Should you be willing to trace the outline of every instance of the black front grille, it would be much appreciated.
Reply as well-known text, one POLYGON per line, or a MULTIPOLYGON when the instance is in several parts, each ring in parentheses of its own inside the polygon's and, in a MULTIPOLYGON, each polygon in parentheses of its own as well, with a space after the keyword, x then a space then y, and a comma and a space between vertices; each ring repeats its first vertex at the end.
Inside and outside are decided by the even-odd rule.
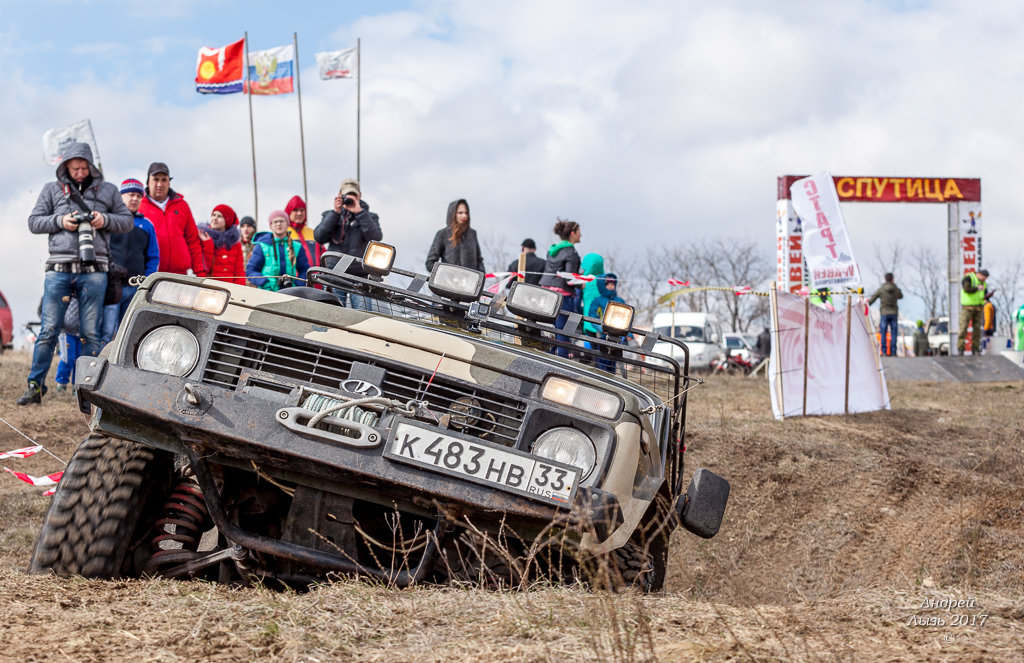
POLYGON ((526 409, 525 401, 478 386, 437 376, 431 381, 430 373, 417 368, 381 360, 375 357, 347 355, 343 349, 328 347, 245 328, 219 326, 203 374, 203 383, 234 390, 244 374, 296 386, 306 385, 338 392, 341 383, 348 378, 354 361, 385 368, 386 375, 382 389, 384 396, 404 403, 411 400, 424 401, 440 423, 453 431, 512 446, 518 437, 526 409))

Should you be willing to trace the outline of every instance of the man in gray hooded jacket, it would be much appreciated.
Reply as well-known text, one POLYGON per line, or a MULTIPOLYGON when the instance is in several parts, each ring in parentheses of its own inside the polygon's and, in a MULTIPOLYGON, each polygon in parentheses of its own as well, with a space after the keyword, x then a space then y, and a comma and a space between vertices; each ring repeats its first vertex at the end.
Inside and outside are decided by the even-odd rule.
POLYGON ((96 356, 100 350, 100 330, 104 297, 106 291, 110 232, 127 233, 133 229, 133 216, 124 203, 116 186, 103 180, 103 175, 93 163, 92 151, 88 144, 75 142, 63 149, 63 159, 56 169, 56 181, 47 183, 42 189, 27 222, 32 233, 49 235, 40 330, 34 348, 27 389, 17 402, 18 406, 39 403, 46 389, 44 384, 71 294, 75 293, 79 303, 83 355, 96 356), (81 237, 77 215, 92 228, 93 256, 79 249, 88 247, 87 238, 81 237))

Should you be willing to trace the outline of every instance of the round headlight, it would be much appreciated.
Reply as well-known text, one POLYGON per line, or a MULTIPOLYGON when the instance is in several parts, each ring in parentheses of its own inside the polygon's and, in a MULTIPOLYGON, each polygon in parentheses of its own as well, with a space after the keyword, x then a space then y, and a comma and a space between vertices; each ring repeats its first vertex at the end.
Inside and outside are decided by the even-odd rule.
POLYGON ((531 453, 544 458, 576 467, 582 471, 582 479, 587 478, 593 470, 596 463, 596 449, 592 440, 579 430, 568 427, 557 427, 549 430, 540 435, 533 444, 531 453))
POLYGON ((171 325, 157 328, 148 333, 139 345, 136 355, 136 363, 139 369, 177 376, 183 376, 195 367, 199 354, 199 345, 195 336, 188 330, 178 326, 171 325))

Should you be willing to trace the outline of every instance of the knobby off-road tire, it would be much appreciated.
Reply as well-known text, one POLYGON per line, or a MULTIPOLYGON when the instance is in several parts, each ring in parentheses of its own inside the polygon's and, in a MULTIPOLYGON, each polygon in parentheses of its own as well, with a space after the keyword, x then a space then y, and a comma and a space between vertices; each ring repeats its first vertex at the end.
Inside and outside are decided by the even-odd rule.
POLYGON ((30 561, 29 573, 51 572, 61 575, 79 575, 90 578, 139 577, 142 564, 148 559, 147 537, 158 512, 159 502, 167 493, 173 467, 172 456, 123 439, 89 435, 75 451, 63 475, 46 516, 30 561))
POLYGON ((654 564, 651 554, 642 547, 631 541, 613 552, 613 559, 616 567, 612 569, 612 589, 635 587, 646 593, 653 591, 654 564))

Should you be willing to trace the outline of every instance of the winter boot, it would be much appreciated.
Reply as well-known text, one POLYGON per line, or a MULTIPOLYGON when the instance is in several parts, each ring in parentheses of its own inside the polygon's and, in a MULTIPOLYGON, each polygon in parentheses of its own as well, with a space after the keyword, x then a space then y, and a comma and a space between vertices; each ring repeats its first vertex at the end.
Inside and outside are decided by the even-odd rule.
POLYGON ((40 390, 40 386, 35 382, 29 382, 28 387, 21 397, 15 402, 20 406, 24 406, 32 403, 41 404, 41 396, 46 393, 47 389, 44 385, 40 390))

